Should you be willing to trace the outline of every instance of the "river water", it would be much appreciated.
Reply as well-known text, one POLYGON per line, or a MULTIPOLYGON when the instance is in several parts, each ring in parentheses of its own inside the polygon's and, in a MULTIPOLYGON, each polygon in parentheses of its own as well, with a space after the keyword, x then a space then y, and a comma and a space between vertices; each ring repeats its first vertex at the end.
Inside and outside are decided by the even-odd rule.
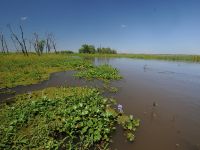
MULTIPOLYGON (((121 128, 117 128, 117 132, 113 136, 113 142, 110 149, 127 150, 200 150, 200 64, 190 63, 176 62, 149 60, 145 60, 122 58, 95 58, 93 62, 97 65, 107 63, 119 69, 123 79, 119 81, 111 82, 112 86, 118 87, 119 91, 115 94, 107 94, 115 98, 116 98, 118 103, 122 104, 125 113, 133 115, 141 120, 141 124, 136 133, 136 138, 133 143, 127 142, 124 136, 121 128)), ((18 94, 41 89, 48 87, 71 86, 83 86, 102 87, 102 82, 98 81, 88 81, 76 79, 73 76, 73 71, 55 73, 51 75, 49 81, 44 81, 38 84, 25 86, 18 86, 12 89, 18 94)), ((2 101, 6 98, 10 98, 14 96, 13 94, 1 94, 0 97, 2 101)))
POLYGON ((113 66, 118 68, 123 77, 122 81, 115 82, 112 84, 120 89, 114 97, 117 99, 118 103, 122 104, 125 112, 133 115, 141 120, 141 125, 136 133, 136 139, 134 143, 126 142, 121 129, 114 135, 113 140, 112 149, 127 150, 175 150, 179 149, 184 150, 200 150, 200 64, 190 63, 148 60, 127 59, 125 58, 108 59, 104 59, 96 58, 95 61, 96 64, 108 63, 113 66))

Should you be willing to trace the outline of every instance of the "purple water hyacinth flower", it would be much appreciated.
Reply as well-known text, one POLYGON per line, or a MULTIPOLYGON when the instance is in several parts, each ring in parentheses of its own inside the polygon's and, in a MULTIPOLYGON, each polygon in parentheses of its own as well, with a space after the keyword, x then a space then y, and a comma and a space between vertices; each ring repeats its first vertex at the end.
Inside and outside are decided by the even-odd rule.
POLYGON ((120 104, 119 105, 118 103, 117 108, 120 113, 123 113, 123 106, 120 104))

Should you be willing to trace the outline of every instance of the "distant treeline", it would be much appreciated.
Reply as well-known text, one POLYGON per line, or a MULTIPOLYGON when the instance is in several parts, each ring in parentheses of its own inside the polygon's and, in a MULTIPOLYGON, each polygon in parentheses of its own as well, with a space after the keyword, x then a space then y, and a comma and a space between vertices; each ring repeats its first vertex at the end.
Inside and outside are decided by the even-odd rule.
POLYGON ((103 47, 101 47, 95 48, 95 46, 86 44, 83 44, 79 50, 79 53, 85 53, 92 54, 96 53, 103 54, 117 54, 117 51, 108 47, 107 48, 103 47))

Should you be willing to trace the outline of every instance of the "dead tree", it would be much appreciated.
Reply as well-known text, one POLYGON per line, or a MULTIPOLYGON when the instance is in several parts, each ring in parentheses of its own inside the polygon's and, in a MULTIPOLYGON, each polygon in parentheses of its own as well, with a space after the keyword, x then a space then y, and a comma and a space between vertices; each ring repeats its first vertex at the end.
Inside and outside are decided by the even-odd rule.
POLYGON ((51 49, 51 34, 47 33, 46 36, 46 53, 49 53, 51 49))
POLYGON ((53 46, 55 53, 57 53, 56 46, 56 44, 54 40, 52 44, 53 44, 53 46))
POLYGON ((9 53, 9 52, 7 44, 5 37, 4 38, 4 42, 5 48, 7 53, 9 53))
POLYGON ((38 46, 39 41, 39 37, 37 33, 34 33, 34 39, 35 37, 34 42, 34 47, 36 54, 40 55, 40 52, 38 46))
POLYGON ((56 45, 55 38, 55 37, 52 33, 51 38, 51 43, 55 53, 57 53, 56 45))
POLYGON ((4 35, 2 34, 4 33, 0 33, 0 40, 2 49, 2 53, 6 53, 5 52, 9 53, 9 52, 6 40, 4 35))
POLYGON ((26 54, 27 56, 28 54, 26 46, 26 43, 24 38, 24 34, 21 24, 20 26, 21 36, 24 49, 24 50, 26 54))
POLYGON ((18 53, 19 51, 19 50, 15 40, 11 34, 11 39, 15 48, 18 53))
POLYGON ((0 34, 0 38, 2 50, 2 53, 5 53, 4 40, 3 34, 1 32, 0 34))
POLYGON ((29 40, 29 50, 31 53, 32 49, 32 42, 33 41, 29 40))
POLYGON ((25 42, 24 37, 24 35, 22 34, 24 34, 21 26, 20 25, 21 34, 22 42, 17 35, 17 34, 14 33, 10 25, 7 25, 7 26, 11 33, 11 36, 13 36, 20 46, 21 48, 21 50, 23 54, 28 56, 28 52, 27 51, 25 42))

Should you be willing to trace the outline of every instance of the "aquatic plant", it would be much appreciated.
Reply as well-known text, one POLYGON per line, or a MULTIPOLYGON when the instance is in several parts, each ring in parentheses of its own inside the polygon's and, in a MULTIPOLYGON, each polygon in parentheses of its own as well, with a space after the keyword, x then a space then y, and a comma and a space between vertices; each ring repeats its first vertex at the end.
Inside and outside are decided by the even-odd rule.
POLYGON ((76 77, 89 79, 93 79, 110 80, 118 80, 122 78, 123 77, 119 75, 119 71, 115 68, 114 68, 111 66, 107 64, 103 64, 105 65, 95 66, 93 67, 88 69, 79 71, 77 74, 75 74, 76 77))
POLYGON ((108 149, 111 136, 111 134, 114 130, 117 122, 124 128, 127 133, 127 137, 130 141, 134 140, 134 134, 135 130, 139 125, 139 121, 130 116, 120 113, 112 107, 114 99, 104 98, 96 89, 76 87, 78 88, 49 88, 44 90, 17 96, 16 98, 16 102, 8 106, 1 106, 0 113, 0 118, 1 122, 0 127, 0 149, 77 149, 108 149))

